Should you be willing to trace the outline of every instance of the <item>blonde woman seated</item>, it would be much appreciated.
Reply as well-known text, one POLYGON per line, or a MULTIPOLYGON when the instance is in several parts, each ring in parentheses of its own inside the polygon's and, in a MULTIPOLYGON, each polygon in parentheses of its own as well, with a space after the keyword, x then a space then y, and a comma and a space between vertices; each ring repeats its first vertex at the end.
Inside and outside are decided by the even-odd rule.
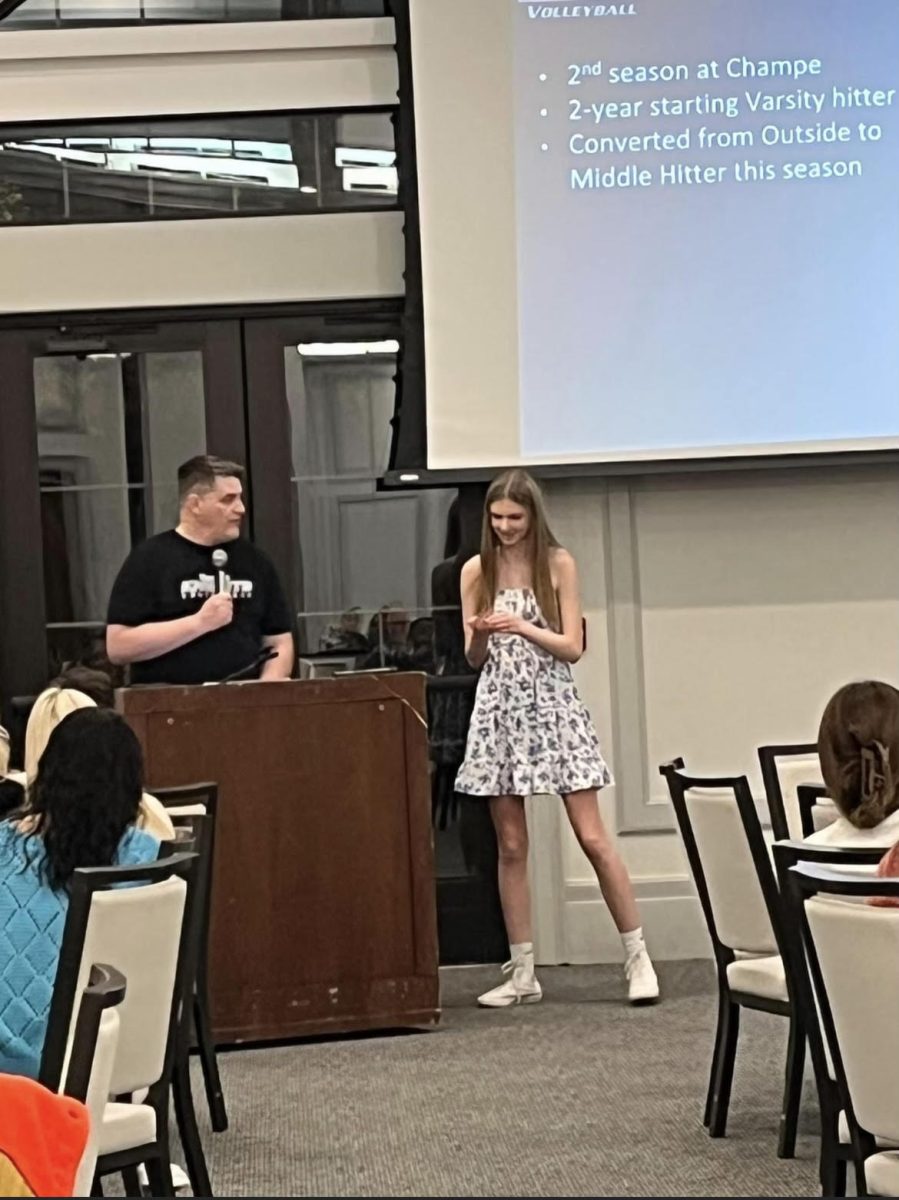
MULTIPOLYGON (((25 777, 30 784, 37 777, 38 765, 53 731, 63 719, 71 713, 82 709, 99 707, 95 700, 82 691, 63 685, 54 684, 41 693, 36 700, 27 724, 25 742, 25 777)), ((161 841, 173 840, 175 836, 174 827, 163 805, 149 793, 143 792, 136 826, 161 841)))
POLYGON ((883 682, 868 681, 844 686, 831 699, 825 709, 819 729, 818 748, 824 782, 839 814, 836 821, 806 838, 809 843, 846 847, 868 847, 890 849, 899 841, 899 690, 883 682))

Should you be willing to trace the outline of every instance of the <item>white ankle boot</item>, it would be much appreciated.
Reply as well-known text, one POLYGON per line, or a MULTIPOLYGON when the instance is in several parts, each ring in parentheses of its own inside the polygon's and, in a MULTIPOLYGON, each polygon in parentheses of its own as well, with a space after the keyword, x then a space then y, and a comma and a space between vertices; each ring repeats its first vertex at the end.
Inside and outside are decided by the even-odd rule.
POLYGON ((628 956, 624 969, 628 985, 628 1000, 633 1005, 645 1005, 654 1004, 659 998, 660 993, 658 979, 645 947, 628 956))
POLYGON ((478 1004, 485 1007, 496 1008, 506 1007, 522 1003, 536 1003, 542 999, 542 989, 535 976, 533 952, 518 956, 502 966, 503 975, 511 976, 504 983, 478 997, 478 1004))

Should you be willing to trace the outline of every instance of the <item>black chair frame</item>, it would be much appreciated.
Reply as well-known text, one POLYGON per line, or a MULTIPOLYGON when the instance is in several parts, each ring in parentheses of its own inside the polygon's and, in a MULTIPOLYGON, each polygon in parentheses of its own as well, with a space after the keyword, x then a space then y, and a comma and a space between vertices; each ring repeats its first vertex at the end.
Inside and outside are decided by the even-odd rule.
POLYGON ((813 811, 819 800, 829 797, 829 791, 823 783, 808 783, 797 786, 797 797, 803 837, 807 838, 816 832, 814 821, 813 811))
MULTIPOLYGON (((799 757, 807 757, 818 753, 817 743, 799 743, 797 744, 771 745, 758 748, 758 756, 774 838, 779 841, 790 839, 791 835, 788 824, 782 788, 778 768, 778 760, 782 758, 799 757)), ((807 833, 803 828, 803 832, 806 837, 807 833)))
POLYGON ((38 694, 14 696, 10 698, 9 705, 8 732, 10 739, 10 767, 24 767, 25 738, 28 720, 38 694))
POLYGON ((72 1047, 63 1091, 66 1095, 83 1102, 87 1100, 102 1015, 105 1010, 119 1005, 125 997, 127 984, 124 976, 113 968, 105 964, 94 964, 91 969, 87 986, 82 995, 72 1041, 72 1047))
POLYGON ((174 852, 188 851, 196 854, 196 897, 192 909, 187 934, 189 941, 171 1079, 175 1116, 185 1157, 185 1164, 194 1196, 212 1197, 213 1193, 197 1120, 190 1080, 190 1056, 194 1026, 194 1008, 197 990, 197 970, 205 945, 201 882, 204 872, 211 862, 211 844, 214 833, 214 817, 208 812, 175 819, 176 841, 168 847, 174 852))
MULTIPOLYGON (((799 1011, 791 998, 783 1002, 730 988, 726 968, 737 959, 734 951, 723 943, 718 934, 704 870, 689 815, 685 793, 693 788, 732 790, 743 825, 769 917, 778 903, 777 887, 754 800, 746 777, 700 778, 683 775, 683 759, 678 759, 659 768, 667 781, 673 806, 713 947, 718 987, 718 1019, 703 1121, 712 1137, 725 1137, 739 1032, 740 1007, 771 1013, 789 1019, 789 1029, 784 1088, 778 1139, 778 1158, 792 1158, 795 1150, 805 1054, 805 1032, 799 1011)), ((772 931, 777 947, 784 956, 777 925, 772 920, 772 931)))
POLYGON ((151 793, 167 808, 203 804, 210 819, 207 852, 202 856, 198 874, 197 899, 200 938, 196 967, 196 984, 191 1004, 196 1044, 200 1059, 213 1132, 225 1132, 228 1128, 228 1118, 218 1064, 216 1048, 211 1028, 208 967, 208 948, 212 895, 218 791, 218 785, 210 781, 190 785, 150 789, 151 793))
POLYGON ((77 869, 73 874, 69 895, 69 903, 39 1076, 40 1083, 54 1091, 59 1090, 93 894, 127 884, 157 884, 173 877, 185 879, 187 892, 172 999, 164 1064, 160 1078, 150 1087, 145 1102, 156 1111, 157 1139, 143 1146, 101 1156, 97 1162, 96 1179, 114 1173, 122 1173, 129 1194, 136 1194, 136 1167, 141 1164, 145 1166, 152 1196, 174 1196, 171 1178, 168 1126, 169 1098, 182 1003, 190 968, 190 932, 194 904, 197 855, 192 853, 176 853, 144 865, 77 869))
MULTIPOLYGON (((803 1017, 818 1095, 821 1127, 820 1176, 822 1196, 846 1196, 847 1164, 853 1164, 858 1182, 864 1159, 859 1157, 860 1136, 838 1057, 831 1056, 836 1078, 832 1078, 828 1066, 822 1021, 819 1016, 820 994, 816 1005, 816 988, 810 975, 802 929, 804 918, 803 898, 796 888, 794 869, 802 863, 822 865, 837 871, 844 865, 861 865, 876 866, 883 854, 882 849, 849 849, 788 841, 774 844, 773 853, 781 893, 782 931, 786 946, 787 962, 796 1000, 803 1017), (849 1143, 841 1142, 839 1135, 839 1114, 843 1111, 851 1137, 849 1143)), ((879 881, 871 878, 858 882, 868 889, 876 887, 879 881)))

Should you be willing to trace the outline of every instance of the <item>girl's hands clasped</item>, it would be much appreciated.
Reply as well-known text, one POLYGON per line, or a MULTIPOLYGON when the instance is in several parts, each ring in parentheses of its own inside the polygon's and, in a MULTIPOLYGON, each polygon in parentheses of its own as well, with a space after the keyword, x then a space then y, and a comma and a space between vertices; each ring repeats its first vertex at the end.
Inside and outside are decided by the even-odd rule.
POLYGON ((474 634, 484 635, 497 634, 510 634, 527 637, 533 626, 521 617, 511 613, 503 612, 495 612, 478 614, 468 620, 467 624, 474 634))
POLYGON ((515 614, 504 612, 495 612, 484 617, 486 631, 491 633, 504 634, 514 634, 520 636, 527 636, 529 631, 532 627, 530 622, 515 614))

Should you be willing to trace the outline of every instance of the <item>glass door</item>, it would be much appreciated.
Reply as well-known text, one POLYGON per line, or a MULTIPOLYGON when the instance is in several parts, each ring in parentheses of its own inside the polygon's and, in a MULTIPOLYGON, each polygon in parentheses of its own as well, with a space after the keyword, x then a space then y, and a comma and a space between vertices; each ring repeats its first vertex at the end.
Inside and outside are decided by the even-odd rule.
POLYGON ((36 687, 69 660, 89 661, 102 655, 106 604, 115 575, 134 544, 177 523, 177 466, 189 457, 206 452, 246 461, 239 322, 185 322, 137 326, 34 329, 0 335, 0 367, 6 383, 0 420, 0 457, 18 458, 20 520, 7 511, 0 534, 8 556, 18 563, 14 591, 28 597, 26 610, 10 596, 26 635, 28 662, 8 643, 4 650, 2 691, 36 687))

